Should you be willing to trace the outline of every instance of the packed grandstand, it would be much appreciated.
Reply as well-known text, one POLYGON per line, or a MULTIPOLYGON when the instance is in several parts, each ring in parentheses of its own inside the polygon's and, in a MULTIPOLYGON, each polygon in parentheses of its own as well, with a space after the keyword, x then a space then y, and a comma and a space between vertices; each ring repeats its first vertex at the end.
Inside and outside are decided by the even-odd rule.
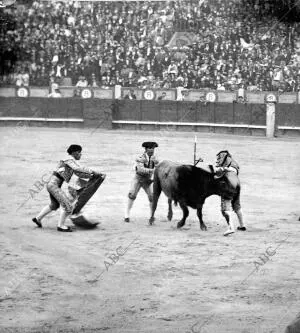
POLYGON ((0 85, 14 85, 49 86, 49 81, 64 86, 76 85, 107 88, 117 84, 126 87, 155 88, 175 88, 181 86, 188 89, 201 89, 234 90, 242 88, 252 91, 300 91, 300 50, 298 44, 300 29, 299 23, 286 23, 275 17, 270 10, 271 0, 253 0, 249 1, 229 0, 181 0, 183 1, 111 2, 78 2, 25 1, 1 10, 0 58, 1 64, 0 85))

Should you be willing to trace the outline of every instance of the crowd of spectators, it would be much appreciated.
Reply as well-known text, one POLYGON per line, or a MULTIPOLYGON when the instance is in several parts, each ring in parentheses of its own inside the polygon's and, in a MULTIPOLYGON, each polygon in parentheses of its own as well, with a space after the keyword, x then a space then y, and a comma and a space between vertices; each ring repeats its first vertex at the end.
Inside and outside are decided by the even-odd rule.
POLYGON ((181 0, 183 1, 157 2, 41 2, 35 1, 30 5, 21 5, 11 8, 7 14, 14 18, 14 23, 9 28, 0 30, 1 84, 19 84, 42 86, 48 86, 51 79, 60 85, 86 86, 108 88, 118 84, 124 87, 157 88, 170 88, 183 87, 189 89, 197 89, 204 88, 222 90, 235 90, 239 88, 255 91, 300 91, 300 65, 297 43, 299 36, 299 23, 290 24, 282 23, 270 15, 269 7, 272 0, 253 0, 249 1, 231 0, 181 0), (169 42, 176 31, 187 31, 193 42, 189 45, 169 42))

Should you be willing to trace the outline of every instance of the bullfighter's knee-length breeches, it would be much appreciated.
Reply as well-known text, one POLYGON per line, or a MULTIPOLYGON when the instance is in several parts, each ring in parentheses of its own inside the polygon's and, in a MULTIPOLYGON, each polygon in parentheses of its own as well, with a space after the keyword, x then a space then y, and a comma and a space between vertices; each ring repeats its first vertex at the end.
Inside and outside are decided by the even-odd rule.
POLYGON ((150 202, 152 202, 153 195, 152 190, 152 185, 150 179, 138 176, 139 175, 135 175, 132 181, 129 192, 128 197, 133 200, 135 200, 140 189, 143 188, 147 195, 150 202))
POLYGON ((71 214, 73 209, 72 202, 70 198, 68 196, 61 188, 63 181, 55 176, 52 176, 48 184, 47 185, 47 189, 50 195, 50 201, 51 199, 50 208, 53 210, 57 210, 60 206, 69 214, 71 214))
POLYGON ((221 211, 230 211, 231 209, 231 208, 236 212, 241 209, 241 206, 239 196, 235 201, 226 199, 225 198, 221 198, 221 211))

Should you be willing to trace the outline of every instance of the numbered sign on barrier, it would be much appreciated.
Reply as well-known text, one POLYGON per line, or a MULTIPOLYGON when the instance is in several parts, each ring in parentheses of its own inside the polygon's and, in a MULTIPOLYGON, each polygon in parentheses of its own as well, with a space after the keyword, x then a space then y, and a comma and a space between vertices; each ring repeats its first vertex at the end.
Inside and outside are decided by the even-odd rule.
POLYGON ((24 98, 30 97, 29 96, 29 89, 26 87, 20 87, 16 89, 16 93, 17 97, 24 98))
POLYGON ((206 101, 209 102, 216 102, 217 97, 215 93, 213 92, 208 92, 206 95, 206 101))
POLYGON ((146 90, 143 92, 143 98, 147 100, 154 100, 156 95, 155 96, 155 92, 152 90, 148 90, 150 89, 146 90))
POLYGON ((267 94, 265 96, 265 102, 268 103, 277 103, 277 96, 275 94, 271 93, 267 94))
POLYGON ((91 89, 87 88, 83 88, 81 91, 81 97, 84 99, 88 99, 93 97, 93 91, 91 89))

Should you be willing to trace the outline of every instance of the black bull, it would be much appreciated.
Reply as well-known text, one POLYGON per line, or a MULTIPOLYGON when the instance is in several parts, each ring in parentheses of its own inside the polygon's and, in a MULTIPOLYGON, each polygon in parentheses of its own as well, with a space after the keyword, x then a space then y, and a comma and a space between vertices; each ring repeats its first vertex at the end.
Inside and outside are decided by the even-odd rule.
POLYGON ((177 223, 177 228, 181 228, 184 224, 189 214, 188 206, 197 210, 197 215, 199 219, 201 230, 207 230, 202 218, 202 208, 206 198, 212 195, 218 195, 227 200, 232 200, 232 203, 239 199, 240 193, 240 184, 238 176, 233 172, 229 172, 224 176, 215 180, 213 171, 210 166, 204 167, 197 167, 190 165, 183 165, 169 161, 162 161, 156 168, 154 174, 152 212, 151 210, 150 224, 154 223, 154 216, 161 190, 168 198, 169 206, 168 219, 171 220, 173 215, 171 201, 178 202, 183 212, 183 218, 177 223))

